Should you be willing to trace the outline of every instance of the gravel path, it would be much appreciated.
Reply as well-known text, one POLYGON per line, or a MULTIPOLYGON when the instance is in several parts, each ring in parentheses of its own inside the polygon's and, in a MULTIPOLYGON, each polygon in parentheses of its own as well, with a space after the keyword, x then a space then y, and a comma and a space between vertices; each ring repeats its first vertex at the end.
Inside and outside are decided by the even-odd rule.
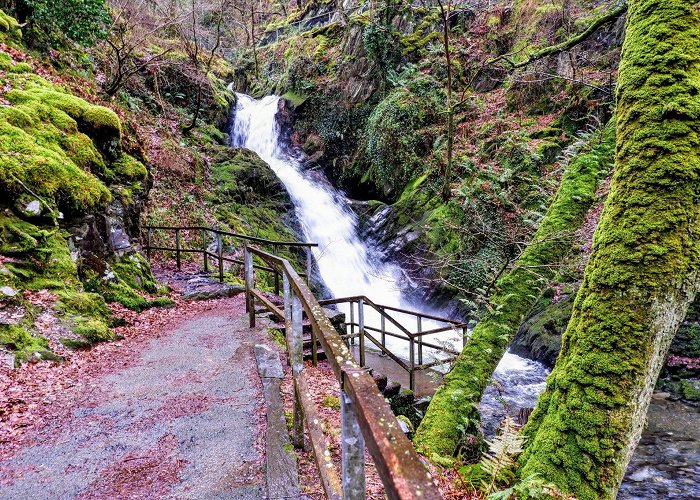
POLYGON ((264 399, 252 346, 265 340, 261 330, 248 330, 241 297, 220 301, 217 307, 168 330, 122 361, 120 368, 101 374, 70 396, 74 402, 66 416, 35 432, 32 446, 22 448, 0 463, 0 499, 137 498, 257 499, 265 497, 264 456, 264 399))

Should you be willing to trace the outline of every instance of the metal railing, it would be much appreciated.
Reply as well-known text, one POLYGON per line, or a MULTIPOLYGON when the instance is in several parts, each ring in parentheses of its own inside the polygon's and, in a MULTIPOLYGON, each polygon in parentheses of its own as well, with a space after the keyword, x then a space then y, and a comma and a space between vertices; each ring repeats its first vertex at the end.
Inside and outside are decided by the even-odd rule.
POLYGON ((284 307, 283 311, 266 300, 260 301, 276 315, 282 315, 293 377, 295 398, 292 437, 293 444, 298 448, 303 447, 306 426, 326 496, 331 499, 365 499, 365 445, 369 451, 384 486, 387 497, 391 499, 437 499, 441 497, 426 468, 420 460, 372 377, 354 359, 349 349, 308 287, 285 259, 246 245, 244 249, 244 264, 246 291, 246 308, 249 314, 251 328, 255 326, 255 301, 265 297, 255 289, 255 275, 254 256, 264 262, 265 266, 282 275, 284 307), (310 384, 303 364, 303 324, 304 314, 310 323, 312 344, 320 343, 339 383, 341 422, 341 473, 340 477, 332 461, 328 440, 324 433, 309 388, 310 384))
MULTIPOLYGON (((224 256, 224 237, 267 246, 272 248, 272 253, 276 256, 281 248, 294 248, 305 251, 306 267, 306 272, 300 274, 310 280, 313 258, 311 249, 319 244, 311 243, 270 240, 202 226, 144 226, 147 231, 145 248, 148 260, 150 261, 152 251, 170 251, 175 253, 177 269, 181 270, 181 256, 185 253, 200 253, 203 257, 203 265, 205 274, 210 272, 210 258, 217 260, 219 282, 224 282, 224 262, 234 263, 244 265, 244 259, 224 256), (153 231, 175 231, 175 247, 153 245, 153 231), (195 247, 183 247, 183 235, 192 234, 200 236, 195 247), (215 243, 216 253, 208 251, 211 243, 215 243), (214 239, 210 242, 208 236, 214 234, 214 239)), ((275 293, 279 295, 280 275, 275 273, 275 293)), ((272 268, 261 266, 255 266, 259 269, 270 272, 275 272, 272 268)))
POLYGON ((459 355, 459 351, 445 345, 439 345, 425 339, 426 336, 449 332, 459 331, 463 347, 468 335, 468 323, 396 307, 377 304, 365 296, 350 297, 318 301, 322 305, 330 305, 349 304, 349 321, 344 322, 349 331, 343 337, 355 345, 355 339, 359 339, 359 365, 365 367, 366 346, 365 339, 369 339, 382 353, 390 358, 408 373, 410 390, 415 391, 416 386, 415 379, 416 372, 451 362, 459 355), (401 359, 387 347, 387 337, 408 342, 408 360, 401 359), (445 356, 429 362, 424 362, 424 351, 427 347, 445 356), (365 310, 367 306, 378 314, 378 324, 368 325, 365 310), (398 320, 391 312, 414 318, 415 332, 405 326, 409 322, 398 320), (447 325, 423 330, 424 320, 447 325), (372 334, 380 334, 378 339, 372 334), (357 307, 357 315, 354 314, 357 307))

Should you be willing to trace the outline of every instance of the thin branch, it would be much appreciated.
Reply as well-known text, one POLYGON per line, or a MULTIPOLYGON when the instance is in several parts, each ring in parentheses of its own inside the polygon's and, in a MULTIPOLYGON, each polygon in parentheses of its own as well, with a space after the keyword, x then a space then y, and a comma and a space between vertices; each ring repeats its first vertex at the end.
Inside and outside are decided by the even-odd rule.
POLYGON ((602 26, 614 21, 626 12, 628 7, 626 2, 592 22, 587 29, 578 35, 572 37, 565 41, 558 44, 541 49, 530 56, 524 61, 517 63, 508 58, 514 54, 506 54, 490 60, 488 64, 493 64, 502 60, 506 62, 512 69, 521 68, 543 58, 569 50, 585 41, 602 26))

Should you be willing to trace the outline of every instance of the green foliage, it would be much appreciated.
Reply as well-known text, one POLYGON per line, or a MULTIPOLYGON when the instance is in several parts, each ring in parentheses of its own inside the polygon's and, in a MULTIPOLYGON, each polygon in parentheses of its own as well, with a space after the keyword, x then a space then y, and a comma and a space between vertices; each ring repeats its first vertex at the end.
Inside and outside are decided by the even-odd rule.
POLYGON ((31 33, 38 41, 52 45, 62 45, 67 39, 84 46, 91 46, 98 40, 105 37, 107 33, 107 27, 110 21, 110 14, 105 0, 23 0, 30 10, 29 20, 31 33))
POLYGON ((35 353, 42 359, 60 360, 61 358, 53 354, 49 349, 47 340, 41 336, 35 336, 29 333, 23 326, 17 325, 10 325, 0 324, 0 345, 12 350, 15 354, 15 364, 18 364, 22 360, 26 361, 35 353))
POLYGON ((333 409, 338 410, 340 409, 340 401, 338 397, 334 396, 325 396, 321 403, 322 406, 333 409))
POLYGON ((424 165, 422 158, 431 148, 433 140, 433 132, 424 129, 438 120, 440 111, 443 107, 443 96, 431 80, 423 78, 415 81, 408 87, 402 87, 392 90, 377 106, 369 117, 365 134, 365 155, 370 165, 366 176, 396 198, 409 181, 421 175, 424 165))
MULTIPOLYGON (((0 9, 0 39, 10 39, 7 41, 18 41, 21 39, 22 33, 19 22, 13 17, 9 15, 0 9)), ((7 55, 0 52, 0 55, 7 55)), ((3 69, 0 62, 0 68, 3 69)))
POLYGON ((617 150, 615 170, 604 209, 594 236, 593 247, 556 365, 525 429, 530 443, 521 458, 524 476, 535 472, 581 500, 615 497, 631 454, 641 433, 651 393, 673 334, 683 318, 693 293, 700 260, 699 226, 700 170, 700 45, 697 33, 700 15, 695 2, 683 0, 631 0, 617 88, 617 150))
POLYGON ((489 495, 495 491, 499 483, 510 483, 515 477, 513 472, 516 466, 515 457, 522 452, 525 439, 520 432, 520 428, 511 416, 506 416, 502 422, 499 431, 492 440, 487 441, 488 447, 488 452, 484 453, 480 462, 480 468, 489 479, 482 483, 485 494, 489 495))
POLYGON ((30 190, 51 206, 67 212, 85 210, 106 205, 111 196, 107 188, 91 172, 104 172, 105 163, 95 143, 99 146, 119 140, 121 133, 121 125, 115 113, 105 108, 93 105, 60 89, 41 78, 31 74, 7 76, 14 89, 6 93, 6 99, 14 105, 0 108, 0 154, 4 168, 0 170, 0 190, 11 197, 16 197, 30 190), (93 135, 95 142, 78 129, 79 125, 87 132, 93 135))
MULTIPOLYGON (((419 451, 445 456, 452 456, 462 434, 457 426, 461 416, 472 422, 478 422, 478 410, 471 403, 479 401, 498 363, 521 324, 554 274, 554 268, 570 251, 574 233, 583 221, 586 212, 593 202, 598 183, 608 171, 614 151, 615 132, 611 122, 598 137, 592 138, 588 145, 566 168, 556 195, 530 243, 515 263, 514 268, 497 281, 487 312, 472 332, 469 341, 450 372, 446 376, 446 381, 433 398, 414 440, 419 451)), ((475 426, 470 433, 477 434, 479 429, 475 426)))

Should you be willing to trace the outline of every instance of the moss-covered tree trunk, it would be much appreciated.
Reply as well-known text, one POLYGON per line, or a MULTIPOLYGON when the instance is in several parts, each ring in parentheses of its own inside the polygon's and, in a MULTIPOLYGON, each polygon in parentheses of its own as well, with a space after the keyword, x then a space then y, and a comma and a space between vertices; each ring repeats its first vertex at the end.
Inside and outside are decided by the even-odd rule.
POLYGON ((616 171, 606 205, 594 238, 594 246, 566 333, 558 361, 526 429, 530 443, 521 459, 523 477, 534 473, 580 499, 614 498, 628 462, 640 438, 653 388, 673 336, 694 296, 700 261, 699 227, 700 203, 700 8, 695 0, 630 0, 627 28, 618 82, 616 171))
POLYGON ((413 441, 419 450, 430 458, 451 457, 465 432, 477 435, 479 426, 478 403, 498 363, 526 317, 556 271, 556 266, 570 251, 573 236, 591 205, 600 179, 608 170, 613 161, 615 145, 615 130, 612 122, 587 145, 586 150, 580 153, 566 168, 557 193, 547 213, 540 224, 532 242, 517 260, 514 268, 497 283, 496 292, 491 298, 491 310, 474 329, 465 348, 432 400, 413 441))

